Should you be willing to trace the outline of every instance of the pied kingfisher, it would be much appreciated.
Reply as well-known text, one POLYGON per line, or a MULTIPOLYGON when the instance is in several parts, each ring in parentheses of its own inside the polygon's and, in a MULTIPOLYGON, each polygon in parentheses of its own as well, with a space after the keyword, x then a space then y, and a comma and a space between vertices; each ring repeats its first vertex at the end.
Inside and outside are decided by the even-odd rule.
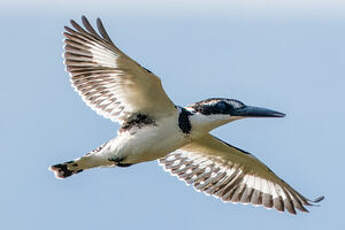
POLYGON ((116 137, 80 158, 49 167, 55 174, 56 178, 65 178, 91 168, 100 167, 127 167, 137 163, 158 160, 160 165, 167 171, 195 187, 196 191, 201 191, 219 198, 224 201, 247 203, 288 212, 295 214, 297 209, 307 213, 305 206, 321 201, 323 197, 312 200, 306 198, 295 190, 275 174, 264 164, 251 154, 227 143, 213 136, 209 132, 217 127, 236 120, 249 117, 285 117, 283 113, 263 108, 248 106, 237 100, 221 98, 213 98, 201 101, 184 107, 176 106, 163 90, 160 79, 153 73, 140 65, 125 54, 111 41, 100 19, 97 19, 98 34, 84 15, 82 21, 84 28, 71 19, 72 28, 65 27, 64 63, 69 74, 72 85, 86 103, 99 114, 121 124, 116 137))

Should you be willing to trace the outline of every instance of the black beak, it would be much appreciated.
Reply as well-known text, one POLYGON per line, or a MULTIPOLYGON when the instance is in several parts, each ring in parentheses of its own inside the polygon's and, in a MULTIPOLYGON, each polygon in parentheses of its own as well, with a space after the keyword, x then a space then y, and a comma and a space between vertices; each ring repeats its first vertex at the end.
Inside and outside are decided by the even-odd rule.
POLYGON ((252 117, 283 117, 286 115, 284 114, 279 112, 264 108, 250 106, 246 106, 235 110, 231 112, 231 116, 252 117))

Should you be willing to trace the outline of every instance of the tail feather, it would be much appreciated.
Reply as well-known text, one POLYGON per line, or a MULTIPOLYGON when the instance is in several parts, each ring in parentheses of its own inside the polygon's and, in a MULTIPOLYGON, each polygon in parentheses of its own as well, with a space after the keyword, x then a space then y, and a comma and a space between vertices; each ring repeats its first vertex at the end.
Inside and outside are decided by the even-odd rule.
POLYGON ((107 152, 103 154, 104 147, 110 142, 106 142, 106 143, 100 146, 94 150, 81 157, 74 160, 54 165, 49 167, 50 171, 54 172, 56 178, 66 178, 73 175, 81 172, 88 169, 98 167, 112 167, 116 166, 114 162, 108 159, 107 152))
POLYGON ((66 162, 54 165, 49 167, 49 170, 53 172, 54 172, 56 178, 60 178, 61 179, 66 178, 72 175, 79 173, 83 171, 84 170, 80 168, 76 162, 77 161, 70 161, 66 162))

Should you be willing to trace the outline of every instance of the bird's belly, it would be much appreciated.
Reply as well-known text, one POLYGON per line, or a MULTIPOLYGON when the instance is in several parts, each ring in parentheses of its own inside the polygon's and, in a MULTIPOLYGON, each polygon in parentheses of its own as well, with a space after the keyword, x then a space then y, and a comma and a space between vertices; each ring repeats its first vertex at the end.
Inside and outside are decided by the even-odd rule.
POLYGON ((115 139, 118 139, 116 146, 116 150, 114 152, 119 158, 123 159, 122 163, 126 163, 130 164, 142 162, 155 160, 160 158, 173 151, 190 142, 190 138, 184 134, 177 127, 166 125, 149 126, 136 130, 135 134, 128 132, 123 133, 115 139))

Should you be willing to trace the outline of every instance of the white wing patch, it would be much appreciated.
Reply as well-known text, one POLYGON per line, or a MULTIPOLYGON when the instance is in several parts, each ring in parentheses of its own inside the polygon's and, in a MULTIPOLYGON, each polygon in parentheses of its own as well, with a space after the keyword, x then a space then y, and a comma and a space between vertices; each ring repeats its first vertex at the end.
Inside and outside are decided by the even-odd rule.
MULTIPOLYGON (((243 158, 237 161, 223 158, 221 159, 215 153, 199 151, 202 147, 198 146, 198 144, 192 143, 189 147, 180 149, 159 160, 160 165, 167 171, 184 181, 188 184, 192 184, 196 190, 216 197, 226 202, 240 203, 245 204, 251 203, 256 206, 263 206, 267 208, 274 208, 280 211, 286 210, 292 214, 296 214, 296 209, 305 212, 309 212, 304 206, 313 205, 312 202, 319 202, 322 198, 311 201, 305 198, 276 176, 269 169, 264 174, 260 175, 260 171, 256 172, 256 168, 250 168, 244 163, 243 158)), ((256 159, 252 158, 257 162, 255 167, 262 168, 262 163, 256 159)), ((242 153, 244 158, 249 153, 242 153)), ((206 144, 211 141, 205 140, 206 144)), ((219 141, 214 138, 213 141, 219 141)), ((234 159, 238 159, 237 155, 234 159)), ((238 151, 237 147, 235 150, 238 151)))
POLYGON ((91 47, 90 48, 90 52, 93 54, 92 61, 97 63, 101 66, 103 67, 114 68, 118 68, 117 61, 118 55, 103 47, 94 42, 93 42, 91 47))

